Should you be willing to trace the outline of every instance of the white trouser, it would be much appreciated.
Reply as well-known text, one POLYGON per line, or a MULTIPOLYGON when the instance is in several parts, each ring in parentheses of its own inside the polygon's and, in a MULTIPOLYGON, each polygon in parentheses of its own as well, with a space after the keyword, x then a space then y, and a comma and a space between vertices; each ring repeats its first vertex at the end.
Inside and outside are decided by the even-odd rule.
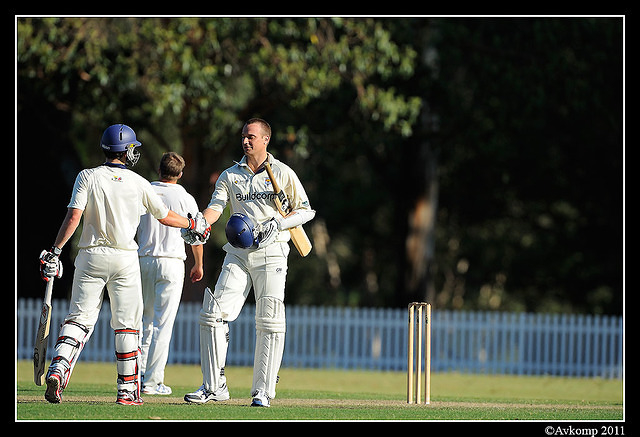
POLYGON ((141 360, 140 364, 145 386, 154 386, 160 383, 164 383, 164 372, 168 357, 175 319, 178 311, 183 289, 185 270, 184 262, 181 258, 153 257, 144 256, 139 259, 144 307, 142 319, 143 329, 142 333, 141 360))
POLYGON ((276 242, 262 249, 252 250, 236 249, 227 244, 224 248, 227 253, 211 299, 205 299, 201 316, 201 357, 203 376, 206 388, 212 391, 207 385, 216 386, 221 379, 218 375, 223 374, 227 348, 215 343, 223 341, 225 335, 215 335, 215 329, 227 329, 219 321, 232 322, 237 318, 245 302, 249 292, 253 287, 256 303, 256 350, 254 360, 254 383, 251 391, 263 390, 271 397, 275 396, 274 388, 283 352, 285 319, 284 310, 284 299, 289 245, 285 242, 276 242), (223 351, 225 356, 217 358, 215 351, 223 351), (277 341, 268 340, 265 336, 277 336, 277 341), (211 328, 203 329, 208 324, 211 328), (273 323, 268 322, 273 318, 273 323))
MULTIPOLYGON (((74 366, 84 345, 90 339, 102 305, 104 287, 108 290, 111 312, 111 327, 116 331, 140 331, 143 306, 140 279, 140 273, 137 252, 115 249, 106 246, 79 250, 74 264, 75 268, 69 310, 62 327, 60 337, 67 338, 66 346, 62 343, 56 345, 56 354, 48 371, 60 370, 66 373, 63 385, 67 384, 74 366), (65 370, 57 367, 64 361, 69 362, 65 370), (71 326, 82 327, 77 329, 71 326)), ((116 340, 116 353, 124 352, 117 350, 118 345, 116 340)), ((122 386, 119 379, 118 387, 122 386)))

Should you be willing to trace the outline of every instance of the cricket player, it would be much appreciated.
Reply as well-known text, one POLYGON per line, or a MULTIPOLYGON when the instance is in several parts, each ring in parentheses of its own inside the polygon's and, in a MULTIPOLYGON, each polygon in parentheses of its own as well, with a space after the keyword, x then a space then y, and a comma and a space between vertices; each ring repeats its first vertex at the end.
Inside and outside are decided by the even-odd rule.
POLYGON ((196 391, 185 395, 185 402, 200 403, 230 399, 224 372, 228 343, 229 323, 238 317, 251 288, 253 288, 256 305, 256 341, 251 396, 252 406, 267 407, 276 394, 275 387, 283 354, 286 325, 284 299, 290 236, 286 229, 306 223, 315 216, 303 187, 293 170, 266 151, 271 137, 271 127, 263 119, 249 119, 242 129, 242 145, 244 153, 242 160, 224 171, 218 179, 209 204, 202 214, 208 223, 215 224, 228 204, 232 215, 226 227, 229 243, 222 248, 226 253, 218 280, 213 291, 208 288, 204 290, 203 306, 199 317, 201 366, 204 384, 196 391), (279 185, 285 192, 293 209, 291 214, 283 218, 275 207, 273 188, 262 163, 268 160, 279 185))
MULTIPOLYGON (((150 395, 171 395, 172 389, 164 383, 164 372, 168 357, 174 322, 178 311, 184 283, 186 252, 180 230, 163 225, 150 214, 146 213, 141 218, 137 233, 138 249, 142 284, 143 302, 143 331, 141 353, 141 373, 143 377, 142 393, 150 395)), ((161 180, 150 183, 154 190, 162 199, 165 205, 182 216, 197 215, 199 210, 195 198, 176 182, 182 177, 185 161, 181 156, 173 152, 169 152, 162 155, 158 171, 161 180)), ((203 242, 196 240, 190 245, 195 263, 190 271, 190 278, 192 282, 200 281, 203 276, 203 242)))
POLYGON ((161 223, 168 226, 189 229, 203 241, 207 239, 210 228, 201 215, 193 219, 183 217, 166 207, 148 181, 126 167, 135 165, 141 154, 135 149, 141 145, 133 129, 123 124, 116 124, 108 127, 103 133, 100 145, 107 159, 101 166, 80 171, 76 178, 67 212, 51 249, 40 255, 40 270, 44 279, 61 276, 62 267, 59 258, 62 249, 83 219, 82 231, 78 245, 69 311, 60 329, 53 358, 47 372, 45 398, 52 403, 61 403, 63 390, 67 386, 74 367, 84 346, 91 336, 102 304, 104 287, 109 292, 111 311, 111 326, 115 333, 115 349, 117 373, 117 403, 124 405, 141 405, 139 377, 140 355, 140 334, 143 306, 137 245, 134 239, 143 207, 161 223))

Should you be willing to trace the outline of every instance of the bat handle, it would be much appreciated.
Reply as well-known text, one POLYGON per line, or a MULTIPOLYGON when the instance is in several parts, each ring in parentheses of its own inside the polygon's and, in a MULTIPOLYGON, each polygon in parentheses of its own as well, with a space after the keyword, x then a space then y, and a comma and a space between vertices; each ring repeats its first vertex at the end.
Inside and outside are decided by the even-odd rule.
POLYGON ((51 305, 52 293, 54 277, 50 277, 48 281, 47 280, 46 288, 45 292, 44 303, 48 305, 51 305))

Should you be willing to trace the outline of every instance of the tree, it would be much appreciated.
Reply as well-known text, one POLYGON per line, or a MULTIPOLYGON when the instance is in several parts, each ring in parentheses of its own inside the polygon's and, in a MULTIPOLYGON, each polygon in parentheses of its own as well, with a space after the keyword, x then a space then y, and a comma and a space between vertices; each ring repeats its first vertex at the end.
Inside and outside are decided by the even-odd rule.
MULTIPOLYGON (((42 243, 56 234, 74 177, 81 168, 102 162, 97 140, 108 123, 125 122, 134 127, 143 143, 143 158, 134 170, 153 180, 161 152, 172 149, 184 155, 188 165, 182 182, 204 208, 218 174, 240 156, 239 133, 245 120, 255 115, 268 119, 276 130, 269 150, 294 167, 306 186, 318 217, 306 227, 317 247, 306 259, 291 255, 287 300, 302 304, 404 306, 408 301, 427 299, 440 307, 621 313, 622 287, 621 247, 622 111, 622 23, 620 18, 256 18, 17 18, 18 186, 31 186, 36 179, 52 212, 43 226, 30 211, 33 196, 18 196, 21 228, 41 231, 20 236, 20 259, 35 259, 42 243)), ((206 249, 207 281, 216 276, 224 237, 218 224, 206 249)), ((32 265, 20 263, 21 290, 40 290, 32 265)), ((201 291, 186 288, 185 299, 197 299, 201 291)), ((66 265, 71 265, 72 250, 64 251, 66 265)), ((69 288, 69 275, 57 287, 69 288)))
POLYGON ((439 303, 489 308, 559 311, 622 312, 622 142, 622 20, 618 18, 549 18, 496 19, 451 19, 439 21, 437 49, 440 76, 432 100, 435 112, 442 115, 437 149, 440 157, 440 184, 437 257, 442 261, 437 266, 439 303))
MULTIPOLYGON (((277 126, 275 153, 281 154, 299 168, 304 161, 303 179, 327 175, 323 170, 328 161, 308 161, 310 149, 333 156, 336 182, 343 176, 342 161, 350 154, 358 156, 369 154, 380 163, 380 156, 358 149, 344 152, 334 146, 344 144, 345 137, 339 135, 354 126, 344 124, 346 114, 361 126, 359 137, 346 140, 355 144, 364 144, 379 133, 389 139, 399 134, 408 136, 421 103, 419 99, 401 95, 384 83, 396 76, 410 77, 415 52, 408 47, 401 48, 395 45, 381 23, 372 19, 280 19, 198 18, 172 19, 150 18, 84 18, 44 19, 26 18, 18 21, 18 73, 21 92, 18 103, 21 116, 27 116, 24 107, 33 95, 44 96, 53 111, 60 110, 67 114, 70 134, 79 166, 91 165, 99 159, 99 152, 91 145, 107 119, 113 122, 125 120, 136 129, 146 146, 144 161, 137 171, 152 179, 160 152, 169 148, 177 150, 185 156, 187 167, 183 181, 186 188, 195 193, 201 205, 206 203, 217 173, 226 168, 237 155, 239 147, 228 139, 236 137, 245 119, 259 114, 277 126)), ((361 248, 358 240, 347 234, 350 226, 340 226, 332 239, 345 241, 343 253, 329 253, 344 263, 355 262, 361 248)), ((329 229, 344 210, 323 205, 323 193, 312 193, 320 211, 318 223, 327 223, 329 229)), ((360 176, 356 181, 371 180, 368 164, 356 170, 360 176)), ((319 296, 300 279, 300 295, 319 296)), ((361 198, 345 204, 356 210, 362 202, 361 198)), ((361 223, 367 220, 366 205, 360 209, 361 223)), ((290 282, 296 279, 294 257, 290 282)), ((386 145, 378 141, 374 146, 383 152, 386 145)), ((335 302, 346 303, 345 297, 336 297, 335 302)), ((219 251, 211 255, 215 266, 219 251)), ((363 267, 373 273, 374 265, 363 267)))

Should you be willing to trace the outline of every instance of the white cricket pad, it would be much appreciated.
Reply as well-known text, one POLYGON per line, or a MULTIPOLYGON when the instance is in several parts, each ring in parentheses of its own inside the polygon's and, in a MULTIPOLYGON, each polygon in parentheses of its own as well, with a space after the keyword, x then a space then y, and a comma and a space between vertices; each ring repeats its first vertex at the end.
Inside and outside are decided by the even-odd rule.
POLYGON ((55 347, 55 354, 48 371, 48 375, 55 371, 61 375, 61 388, 64 389, 67 385, 74 367, 83 348, 91 333, 87 327, 74 321, 65 321, 61 328, 55 347))
POLYGON ((256 341, 253 376, 252 396, 260 390, 264 391, 270 399, 274 399, 276 394, 275 387, 284 350, 286 326, 285 307, 281 300, 271 297, 261 297, 256 303, 256 313, 255 317, 256 329, 256 341))
POLYGON ((227 322, 223 321, 221 311, 218 304, 213 295, 211 290, 208 286, 204 291, 203 304, 199 315, 200 333, 200 344, 201 366, 203 377, 203 383, 204 387, 207 391, 215 393, 220 388, 224 388, 226 384, 226 379, 224 372, 229 339, 229 327, 227 322))
POLYGON ((118 390, 126 390, 136 394, 136 398, 140 398, 140 370, 139 366, 140 354, 140 344, 139 331, 132 329, 115 330, 115 347, 117 371, 117 382, 118 390))

